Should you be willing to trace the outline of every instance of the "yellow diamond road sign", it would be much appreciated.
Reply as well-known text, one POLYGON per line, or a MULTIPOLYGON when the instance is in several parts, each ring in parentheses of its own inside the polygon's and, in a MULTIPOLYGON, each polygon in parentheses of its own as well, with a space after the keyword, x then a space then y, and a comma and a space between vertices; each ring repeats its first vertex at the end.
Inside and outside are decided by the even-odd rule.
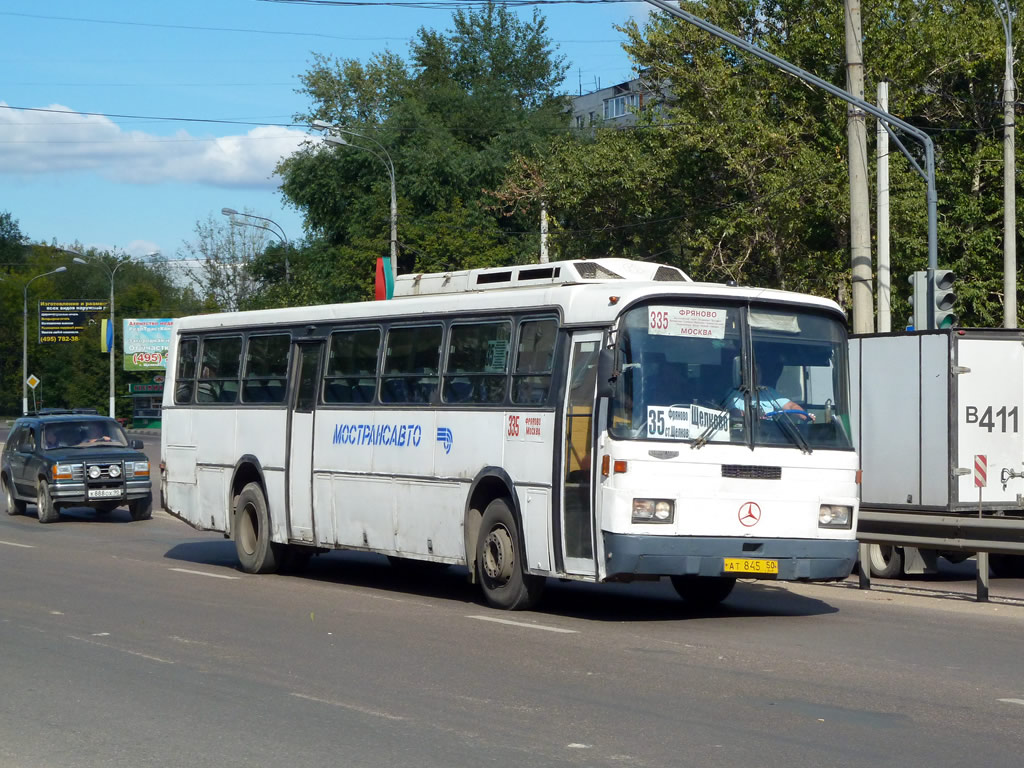
POLYGON ((33 390, 37 387, 40 381, 34 374, 28 377, 27 382, 28 386, 33 390))

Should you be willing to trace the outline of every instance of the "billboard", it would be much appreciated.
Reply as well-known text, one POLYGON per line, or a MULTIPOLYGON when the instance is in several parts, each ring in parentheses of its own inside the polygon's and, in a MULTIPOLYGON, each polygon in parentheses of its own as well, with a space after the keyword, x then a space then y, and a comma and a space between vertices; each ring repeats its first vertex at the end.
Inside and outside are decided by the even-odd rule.
POLYGON ((123 323, 123 369, 127 371, 165 369, 170 344, 173 319, 168 318, 152 319, 138 319, 124 318, 123 323))
POLYGON ((92 316, 97 313, 107 313, 109 305, 107 301, 73 300, 65 301, 40 301, 38 305, 39 309, 38 340, 40 344, 78 342, 87 325, 95 321, 92 316))

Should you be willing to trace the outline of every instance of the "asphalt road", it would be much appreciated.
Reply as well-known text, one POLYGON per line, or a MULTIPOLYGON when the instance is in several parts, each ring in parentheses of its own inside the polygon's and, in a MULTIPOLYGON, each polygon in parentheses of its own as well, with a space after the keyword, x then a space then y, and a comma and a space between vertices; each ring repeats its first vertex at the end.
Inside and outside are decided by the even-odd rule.
POLYGON ((38 525, 31 506, 27 515, 0 518, 0 766, 249 766, 334 764, 344 766, 745 766, 952 765, 1020 766, 1024 760, 1024 602, 1018 582, 993 581, 994 602, 979 605, 969 599, 973 576, 955 573, 860 592, 851 585, 740 584, 719 612, 693 613, 666 584, 582 585, 553 581, 538 612, 508 613, 488 609, 457 567, 426 580, 396 573, 381 556, 336 553, 316 558, 304 576, 249 576, 237 570, 233 544, 214 534, 199 533, 163 514, 134 524, 124 510, 100 518, 86 510, 67 512, 56 525, 38 525))

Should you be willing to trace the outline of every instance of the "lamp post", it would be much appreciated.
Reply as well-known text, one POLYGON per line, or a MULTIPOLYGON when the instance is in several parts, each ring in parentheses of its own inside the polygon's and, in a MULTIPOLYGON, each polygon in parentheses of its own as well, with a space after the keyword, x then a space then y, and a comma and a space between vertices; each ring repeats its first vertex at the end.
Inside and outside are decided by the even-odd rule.
POLYGON ((350 146, 368 152, 384 163, 388 172, 390 183, 390 250, 392 281, 396 278, 398 273, 397 256, 397 207, 395 173, 393 161, 383 145, 371 137, 356 132, 336 125, 332 125, 323 121, 315 121, 311 124, 314 129, 326 131, 325 142, 332 145, 350 146), (371 142, 379 149, 380 153, 368 147, 350 143, 341 134, 352 136, 371 142))
POLYGON ((281 225, 269 218, 247 213, 243 213, 231 208, 226 207, 221 209, 222 214, 229 217, 233 225, 243 225, 261 229, 280 236, 282 241, 285 245, 286 249, 284 262, 285 266, 285 272, 286 284, 290 284, 290 265, 288 252, 291 246, 289 241, 281 225), (261 220, 273 225, 274 228, 262 225, 249 221, 238 221, 233 217, 240 216, 248 218, 261 220))
POLYGON ((115 404, 115 359, 114 354, 115 346, 115 297, 114 288, 116 271, 132 260, 128 258, 117 263, 112 269, 100 259, 93 259, 93 263, 101 266, 108 274, 110 281, 110 312, 108 333, 110 342, 108 351, 109 361, 109 417, 114 419, 116 415, 115 404))
MULTIPOLYGON (((61 266, 53 270, 36 276, 28 280, 25 284, 23 294, 24 294, 23 315, 23 367, 22 384, 23 394, 22 398, 23 404, 23 415, 28 414, 27 381, 28 374, 27 369, 27 298, 29 285, 36 280, 47 276, 65 272, 68 268, 65 266, 61 266)), ((75 261, 80 262, 81 260, 76 258, 75 261)))

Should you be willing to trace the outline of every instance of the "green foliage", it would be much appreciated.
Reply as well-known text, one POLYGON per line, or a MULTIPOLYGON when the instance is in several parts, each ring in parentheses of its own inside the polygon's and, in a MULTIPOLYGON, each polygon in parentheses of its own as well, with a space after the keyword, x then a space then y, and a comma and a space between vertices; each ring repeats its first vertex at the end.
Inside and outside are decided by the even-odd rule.
MULTIPOLYGON (((845 104, 675 18, 654 13, 646 25, 626 23, 627 47, 647 83, 666 97, 661 105, 640 115, 633 131, 579 131, 555 141, 547 156, 515 159, 495 196, 506 211, 533 214, 544 199, 552 219, 552 258, 610 254, 665 261, 682 267, 698 280, 725 280, 805 291, 846 301, 849 294, 849 211, 845 104)), ((998 325, 1001 317, 1001 85, 1005 43, 999 23, 988 0, 964 0, 949 5, 917 0, 889 0, 864 9, 863 27, 868 99, 873 101, 879 78, 890 78, 890 112, 932 132, 936 145, 939 204, 939 263, 961 274, 958 310, 965 325, 998 325)), ((839 86, 845 85, 843 5, 794 0, 771 4, 756 0, 709 0, 682 7, 839 86)), ((907 274, 927 265, 925 184, 892 143, 890 147, 891 233, 894 327, 909 314, 907 274)), ((874 122, 869 120, 869 158, 874 158, 874 122)), ((905 136, 903 142, 923 164, 919 147, 905 136)))
MULTIPOLYGON (((42 382, 36 391, 37 405, 48 407, 94 407, 104 414, 108 409, 109 385, 109 357, 100 348, 100 319, 106 315, 96 315, 78 343, 38 344, 38 302, 52 300, 86 300, 109 301, 111 286, 110 270, 115 269, 115 390, 119 417, 131 416, 130 398, 124 397, 127 383, 149 381, 153 373, 123 372, 120 352, 123 318, 174 317, 197 312, 201 306, 190 293, 174 280, 166 264, 129 262, 125 257, 104 252, 84 251, 85 265, 72 263, 72 255, 52 246, 34 245, 20 248, 21 264, 5 267, 0 285, 0 414, 21 413, 22 381, 22 349, 24 334, 27 329, 28 373, 36 375, 42 382), (33 279, 61 266, 68 268, 64 273, 33 279)), ((29 390, 29 407, 34 402, 29 390)))
POLYGON ((387 163, 393 161, 398 203, 399 263, 402 272, 489 266, 535 258, 537 220, 524 221, 500 215, 485 190, 498 187, 513 156, 536 157, 565 126, 565 98, 555 92, 566 71, 562 58, 553 53, 544 18, 538 13, 523 21, 503 7, 489 6, 481 10, 457 11, 447 33, 422 28, 410 47, 408 62, 390 52, 374 56, 368 63, 315 56, 312 68, 302 76, 303 90, 311 99, 310 113, 296 116, 301 121, 323 120, 340 127, 349 147, 326 147, 316 140, 278 165, 284 197, 303 213, 312 253, 297 259, 292 291, 287 297, 276 287, 265 292, 255 302, 310 303, 330 291, 325 300, 338 301, 347 296, 372 296, 375 259, 390 252, 390 185, 387 163), (330 272, 323 258, 345 259, 330 272), (299 273, 308 266, 320 279, 309 280, 299 273))

